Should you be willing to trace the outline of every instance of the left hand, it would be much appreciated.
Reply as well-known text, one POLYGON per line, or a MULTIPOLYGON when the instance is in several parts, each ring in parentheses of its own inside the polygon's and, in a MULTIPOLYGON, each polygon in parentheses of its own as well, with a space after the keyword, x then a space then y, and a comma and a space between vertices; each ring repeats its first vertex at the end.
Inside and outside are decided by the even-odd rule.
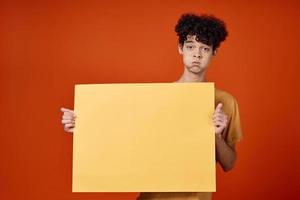
POLYGON ((213 115, 213 121, 215 129, 215 133, 217 136, 221 136, 222 131, 224 130, 227 125, 228 120, 226 119, 228 118, 226 114, 222 111, 222 105, 223 107, 222 103, 219 103, 217 106, 213 115))

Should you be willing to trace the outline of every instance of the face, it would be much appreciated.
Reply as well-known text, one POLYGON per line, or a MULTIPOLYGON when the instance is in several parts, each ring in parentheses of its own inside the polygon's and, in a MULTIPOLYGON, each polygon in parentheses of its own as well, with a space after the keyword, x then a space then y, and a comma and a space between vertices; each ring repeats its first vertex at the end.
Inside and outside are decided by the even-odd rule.
POLYGON ((180 45, 178 46, 179 52, 183 57, 183 62, 186 69, 190 72, 197 74, 202 72, 206 70, 211 60, 215 54, 217 52, 213 52, 213 50, 212 46, 207 45, 201 42, 196 41, 196 37, 195 35, 191 36, 189 35, 184 43, 183 47, 180 45))

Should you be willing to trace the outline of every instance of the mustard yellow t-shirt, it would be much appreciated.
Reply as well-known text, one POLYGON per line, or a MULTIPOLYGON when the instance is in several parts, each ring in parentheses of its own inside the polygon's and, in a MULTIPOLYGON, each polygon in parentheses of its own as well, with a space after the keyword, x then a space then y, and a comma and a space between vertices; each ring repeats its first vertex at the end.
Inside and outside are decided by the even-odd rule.
MULTIPOLYGON (((222 136, 227 144, 233 144, 241 140, 242 136, 238 106, 236 99, 230 94, 222 90, 215 88, 215 107, 219 103, 223 103, 223 111, 228 117, 228 124, 222 133, 222 136)), ((211 200, 213 194, 209 192, 142 192, 136 200, 211 200)))

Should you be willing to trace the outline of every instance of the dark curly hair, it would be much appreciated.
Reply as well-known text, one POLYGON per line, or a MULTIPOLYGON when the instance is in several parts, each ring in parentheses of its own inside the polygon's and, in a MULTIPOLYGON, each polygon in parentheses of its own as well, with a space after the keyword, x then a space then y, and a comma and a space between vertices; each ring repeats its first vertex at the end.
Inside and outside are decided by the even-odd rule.
POLYGON ((186 40, 188 35, 192 35, 191 36, 195 35, 196 37, 196 41, 201 42, 207 45, 212 45, 214 51, 216 49, 220 46, 220 43, 224 41, 227 37, 228 33, 226 29, 226 24, 221 20, 211 15, 197 15, 190 13, 186 13, 188 14, 183 14, 178 21, 175 30, 179 38, 179 44, 183 45, 186 40))

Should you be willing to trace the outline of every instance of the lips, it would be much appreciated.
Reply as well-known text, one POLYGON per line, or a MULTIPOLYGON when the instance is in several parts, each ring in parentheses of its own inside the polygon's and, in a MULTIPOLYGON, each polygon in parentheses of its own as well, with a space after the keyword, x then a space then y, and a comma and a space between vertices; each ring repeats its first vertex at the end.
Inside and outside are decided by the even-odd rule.
POLYGON ((191 62, 194 64, 198 64, 199 66, 200 62, 191 62))

